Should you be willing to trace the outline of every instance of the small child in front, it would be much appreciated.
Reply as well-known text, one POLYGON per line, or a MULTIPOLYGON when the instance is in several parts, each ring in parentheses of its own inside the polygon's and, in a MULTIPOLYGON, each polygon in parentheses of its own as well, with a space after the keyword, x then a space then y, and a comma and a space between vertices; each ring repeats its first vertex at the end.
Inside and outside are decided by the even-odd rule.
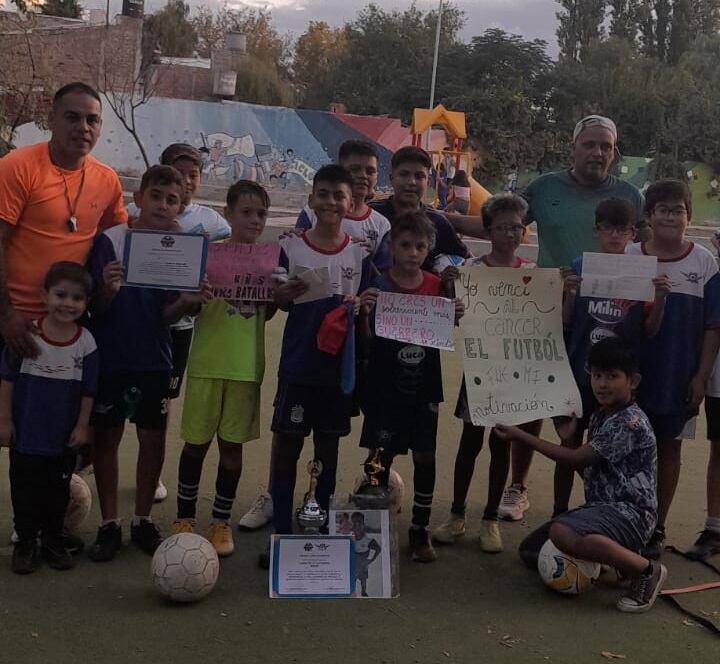
MULTIPOLYGON (((366 249, 351 239, 340 227, 350 208, 353 184, 351 175, 342 166, 328 165, 318 170, 314 177, 310 205, 317 218, 316 225, 301 235, 293 234, 282 239, 281 266, 287 269, 290 278, 275 290, 275 301, 279 308, 288 312, 283 337, 274 414, 271 427, 273 432, 271 493, 273 504, 273 524, 276 534, 292 533, 292 511, 298 460, 306 437, 313 433, 314 458, 322 463, 316 491, 320 506, 327 511, 335 487, 339 439, 350 432, 352 395, 342 389, 343 353, 333 354, 321 350, 318 344, 318 334, 327 315, 342 305, 354 306, 363 275, 366 249), (320 292, 296 301, 308 292, 310 278, 300 278, 309 270, 313 270, 315 282, 327 271, 329 297, 320 292)), ((269 567, 269 549, 259 556, 258 564, 264 568, 269 567)))
POLYGON ((59 262, 52 265, 45 278, 43 296, 47 309, 46 315, 34 323, 35 339, 40 352, 36 358, 21 358, 5 348, 0 366, 0 446, 10 446, 10 482, 15 528, 18 538, 12 554, 12 571, 19 574, 35 572, 40 554, 54 570, 71 569, 75 564, 62 534, 64 517, 70 494, 70 479, 75 466, 76 449, 88 442, 89 419, 97 383, 98 363, 96 344, 90 332, 76 323, 85 311, 91 291, 91 278, 82 265, 70 262, 59 262))
MULTIPOLYGON (((441 278, 421 269, 436 239, 434 226, 421 210, 401 214, 395 219, 391 231, 390 248, 393 264, 387 272, 377 277, 361 296, 361 312, 360 329, 367 346, 367 367, 363 383, 361 406, 365 417, 360 442, 361 447, 370 448, 370 459, 381 447, 380 459, 384 469, 380 477, 382 485, 387 488, 390 469, 395 456, 412 450, 414 469, 414 500, 409 540, 411 559, 418 562, 431 562, 437 559, 428 531, 436 474, 435 457, 439 404, 443 399, 440 350, 379 337, 374 334, 374 308, 380 291, 429 296, 446 296, 441 278)), ((455 301, 455 324, 464 314, 463 303, 455 301)))
POLYGON ((135 512, 131 528, 131 540, 144 551, 151 555, 163 539, 151 520, 150 514, 164 458, 166 425, 172 365, 170 325, 184 315, 197 313, 208 294, 206 284, 201 292, 179 294, 161 289, 123 286, 121 260, 128 234, 136 230, 146 230, 170 232, 179 230, 176 218, 181 205, 184 183, 180 173, 170 166, 152 166, 143 176, 140 187, 140 214, 131 231, 125 225, 113 227, 97 237, 88 259, 88 266, 94 281, 94 295, 90 306, 92 329, 97 340, 100 362, 100 375, 97 396, 91 419, 95 431, 94 468, 102 521, 88 556, 95 562, 110 561, 121 548, 122 533, 118 515, 118 448, 127 418, 136 424, 139 446, 136 481, 135 512))
MULTIPOLYGON (((545 533, 561 551, 578 558, 612 566, 630 581, 630 589, 616 604, 622 612, 637 613, 648 611, 653 605, 668 575, 665 566, 639 554, 655 526, 657 511, 656 487, 657 455, 654 433, 647 417, 634 402, 634 393, 640 381, 634 354, 620 338, 607 338, 592 346, 589 357, 592 390, 599 406, 590 419, 588 442, 574 449, 544 441, 516 427, 496 426, 496 433, 503 438, 520 440, 552 460, 583 472, 586 503, 581 507, 565 512, 530 535, 521 545, 520 555, 527 561, 535 558, 546 538, 538 536, 545 533)), ((575 417, 555 423, 559 436, 564 439, 574 435, 575 417)))
MULTIPOLYGON (((179 460, 177 503, 177 519, 173 525, 173 533, 194 532, 197 498, 203 463, 213 438, 217 436, 219 455, 211 524, 206 535, 220 556, 230 556, 234 550, 232 530, 228 523, 242 469, 243 443, 259 438, 260 394, 265 365, 264 335, 266 322, 275 312, 275 305, 255 302, 229 302, 222 299, 213 299, 205 305, 195 320, 195 332, 188 361, 188 377, 182 419, 181 435, 186 442, 179 460)), ((270 203, 266 190, 255 182, 240 180, 228 188, 225 215, 232 228, 230 243, 256 244, 264 229, 270 203)))

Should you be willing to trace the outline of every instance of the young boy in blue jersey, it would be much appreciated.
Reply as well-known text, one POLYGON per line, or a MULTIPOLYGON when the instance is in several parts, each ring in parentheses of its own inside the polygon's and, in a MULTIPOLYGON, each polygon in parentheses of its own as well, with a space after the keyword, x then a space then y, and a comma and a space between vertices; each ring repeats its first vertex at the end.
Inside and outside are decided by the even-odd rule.
MULTIPOLYGON (((582 399, 583 415, 577 422, 574 436, 562 442, 575 448, 581 445, 591 416, 598 406, 590 382, 589 353, 593 345, 604 338, 619 337, 638 353, 645 338, 655 337, 662 321, 666 297, 671 287, 669 278, 664 273, 653 279, 655 299, 648 308, 644 302, 581 296, 579 292, 582 270, 582 255, 573 260, 569 269, 563 271, 564 283, 563 321, 568 339, 568 358, 582 399)), ((635 233, 636 208, 627 201, 620 199, 607 199, 596 206, 594 231, 601 253, 623 254, 635 233)), ((571 468, 559 464, 555 467, 553 516, 567 511, 575 474, 571 468)))
POLYGON ((688 239, 685 234, 692 212, 690 193, 686 184, 680 181, 664 180, 650 185, 645 196, 645 213, 652 228, 651 241, 629 245, 626 254, 656 256, 663 272, 667 274, 672 285, 666 299, 662 323, 657 334, 643 345, 640 360, 643 379, 638 392, 638 403, 646 411, 654 429, 658 447, 658 515, 657 526, 647 546, 646 555, 658 559, 662 553, 665 542, 665 523, 678 483, 681 460, 681 433, 687 420, 697 414, 720 347, 720 277, 715 259, 708 250, 688 239))
MULTIPOLYGON (((217 436, 219 459, 215 483, 215 496, 212 508, 212 522, 206 534, 219 556, 230 556, 234 550, 232 531, 228 523, 242 470, 244 443, 259 438, 261 386, 265 367, 265 323, 275 314, 275 306, 270 303, 223 300, 218 298, 207 303, 197 317, 188 366, 188 378, 182 418, 182 437, 186 441, 179 461, 177 503, 177 519, 173 525, 173 533, 194 532, 198 492, 204 460, 213 439, 217 436)), ((255 182, 240 180, 228 188, 226 215, 232 226, 232 235, 228 243, 256 244, 264 229, 270 202, 266 190, 255 182)))
POLYGON ((53 569, 64 570, 75 566, 66 539, 62 534, 64 518, 70 495, 70 479, 75 466, 77 448, 88 443, 89 419, 97 383, 98 363, 96 344, 90 332, 76 323, 86 311, 92 283, 89 275, 81 264, 59 262, 52 265, 45 278, 44 295, 48 313, 33 324, 39 354, 33 358, 21 358, 5 347, 0 365, 0 446, 10 446, 10 481, 15 530, 18 538, 13 550, 12 571, 19 574, 35 572, 40 554, 53 569))
MULTIPOLYGON (((648 611, 653 605, 668 575, 665 566, 638 554, 655 526, 657 506, 656 489, 657 455, 654 433, 647 417, 634 401, 634 393, 640 381, 634 354, 618 337, 598 341, 589 351, 592 390, 599 406, 590 418, 588 442, 576 448, 553 444, 530 434, 517 427, 496 426, 496 432, 501 438, 519 440, 555 462, 583 472, 586 503, 580 507, 563 513, 531 534, 521 545, 521 555, 530 565, 548 536, 562 552, 581 559, 612 566, 630 581, 630 589, 616 604, 622 612, 637 613, 648 611)), ((575 418, 566 418, 556 425, 561 441, 574 436, 575 418)))
MULTIPOLYGON (((205 233, 210 241, 219 241, 230 237, 231 231, 228 223, 215 209, 192 202, 200 186, 202 163, 202 155, 197 149, 187 143, 172 143, 160 155, 160 164, 174 167, 184 179, 184 186, 180 210, 177 216, 178 225, 183 232, 205 233)), ((168 398, 174 401, 180 394, 187 362, 193 333, 193 317, 184 316, 171 326, 173 367, 168 398)), ((128 205, 128 215, 134 221, 139 213, 141 193, 137 191, 134 203, 128 205)), ((154 497, 156 502, 164 500, 167 496, 167 489, 160 480, 154 497)))
MULTIPOLYGON (((381 475, 381 484, 387 488, 390 470, 394 457, 412 450, 414 469, 414 495, 412 521, 409 533, 409 547, 412 560, 425 563, 434 561, 437 557, 429 537, 428 528, 435 484, 435 455, 439 404, 443 399, 440 350, 378 337, 374 333, 374 307, 380 291, 429 296, 447 296, 439 277, 422 269, 435 240, 435 228, 423 212, 418 210, 398 216, 392 225, 390 247, 393 263, 389 269, 371 282, 371 287, 362 293, 360 326, 367 345, 367 367, 363 382, 361 405, 365 416, 360 445, 370 449, 370 458, 381 448, 380 459, 384 469, 381 475)), ((455 301, 455 323, 464 314, 464 304, 455 301)))
MULTIPOLYGON (((131 539, 144 551, 152 555, 163 538, 149 517, 164 457, 166 423, 172 366, 170 325, 184 315, 197 313, 208 294, 207 284, 200 293, 176 293, 152 288, 123 286, 121 259, 129 230, 127 226, 117 226, 98 236, 88 259, 88 267, 94 280, 94 295, 90 308, 92 328, 98 344, 100 363, 99 387, 91 421, 95 429, 94 468, 102 519, 96 540, 88 553, 95 562, 110 561, 121 548, 122 535, 118 515, 118 448, 127 418, 136 424, 139 444, 135 513, 131 528, 131 539)), ((133 226, 135 230, 179 231, 176 218, 181 205, 184 187, 182 176, 172 166, 152 166, 143 176, 140 188, 140 215, 133 226)))
MULTIPOLYGON (((317 218, 315 226, 301 235, 291 235, 281 240, 281 264, 291 277, 274 291, 277 306, 288 312, 283 338, 272 424, 273 437, 271 494, 273 502, 273 526, 278 534, 292 533, 292 511, 298 459, 306 437, 313 433, 316 460, 322 462, 322 471, 318 479, 317 496, 320 505, 327 511, 335 486, 339 438, 349 433, 352 404, 351 389, 347 395, 342 387, 342 353, 332 354, 318 348, 318 334, 326 316, 340 305, 354 306, 360 288, 366 249, 340 228, 350 208, 352 196, 352 177, 342 166, 333 165, 320 168, 314 178, 310 204, 317 218), (308 290, 308 283, 301 277, 309 270, 328 272, 330 296, 307 301, 302 297, 308 290)), ((261 567, 267 567, 269 560, 267 551, 258 558, 261 567)))

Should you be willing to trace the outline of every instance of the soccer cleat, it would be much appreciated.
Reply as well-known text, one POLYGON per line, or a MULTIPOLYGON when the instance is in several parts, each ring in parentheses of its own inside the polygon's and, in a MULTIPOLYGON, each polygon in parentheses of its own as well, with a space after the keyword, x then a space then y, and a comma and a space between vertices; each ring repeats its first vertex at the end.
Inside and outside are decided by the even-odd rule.
POLYGON ((652 560, 659 560, 665 548, 666 535, 664 527, 656 527, 653 533, 648 541, 642 551, 642 555, 652 560))
POLYGON ((498 517, 504 520, 518 521, 523 519, 525 512, 529 510, 530 504, 527 494, 527 490, 518 484, 513 484, 505 489, 498 510, 498 517))
POLYGON ((711 556, 720 553, 720 533, 706 529, 700 533, 698 538, 691 548, 686 553, 686 557, 692 560, 702 561, 711 556))
POLYGON ((106 562, 112 560, 120 550, 122 545, 122 530, 119 524, 114 521, 98 528, 96 539, 88 553, 88 557, 95 562, 106 562))
POLYGON ((171 528, 171 532, 174 536, 176 534, 187 533, 194 533, 196 523, 195 519, 191 518, 177 518, 173 523, 171 528))
POLYGON ((480 542, 481 550, 487 553, 498 553, 503 551, 503 544, 498 521, 494 520, 490 520, 482 519, 480 529, 480 542))
POLYGON ((433 562, 437 559, 437 555, 431 543, 428 531, 424 528, 411 528, 409 530, 409 549, 411 560, 415 562, 428 563, 433 562))
POLYGON ((149 555, 153 555, 158 546, 162 543, 163 539, 157 526, 151 521, 147 519, 141 519, 138 524, 131 524, 131 541, 137 545, 140 549, 149 555))
POLYGON ((465 536, 465 518, 451 513, 449 519, 444 523, 433 531, 432 538, 435 542, 443 544, 452 544, 460 537, 465 536))
POLYGON ((261 493, 258 497, 248 512, 241 517, 237 524, 240 529, 247 530, 256 530, 263 527, 272 520, 273 514, 273 504, 272 497, 267 493, 261 493))
POLYGON ((56 570, 67 570, 71 569, 75 566, 75 562, 70 552, 65 548, 63 539, 60 535, 42 540, 41 547, 41 556, 47 562, 49 567, 56 570))
POLYGON ((160 479, 159 479, 154 495, 154 502, 157 503, 164 501, 168 495, 168 491, 166 487, 160 479))
POLYGON ((630 589, 616 604, 619 611, 631 613, 642 613, 650 610, 655 602, 659 593, 663 586, 667 577, 667 568, 663 565, 659 563, 654 563, 652 573, 647 576, 643 575, 633 579, 630 589))
POLYGON ((13 573, 25 575, 36 571, 39 563, 39 547, 36 539, 19 541, 14 544, 11 564, 11 568, 13 573))
POLYGON ((234 544, 231 527, 225 522, 214 521, 209 527, 205 536, 211 543, 215 549, 219 557, 226 557, 231 555, 234 551, 234 544))

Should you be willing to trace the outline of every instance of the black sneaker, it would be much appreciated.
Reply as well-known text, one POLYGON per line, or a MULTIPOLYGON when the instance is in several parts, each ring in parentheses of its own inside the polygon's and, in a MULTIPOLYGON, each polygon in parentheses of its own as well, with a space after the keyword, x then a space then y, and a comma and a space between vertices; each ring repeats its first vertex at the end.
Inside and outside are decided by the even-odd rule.
POLYGON ((43 539, 41 546, 41 556, 47 562, 49 567, 56 570, 67 570, 76 566, 71 554, 64 546, 61 536, 59 536, 43 539))
POLYGON ((163 540, 159 530, 153 522, 143 518, 139 523, 131 525, 131 541, 137 545, 140 549, 149 555, 153 555, 163 540))
POLYGON ((698 538, 691 548, 686 552, 686 557, 692 560, 702 561, 711 556, 720 553, 720 533, 706 529, 700 533, 698 538))
POLYGON ((659 560, 664 551, 666 538, 665 529, 662 527, 656 527, 656 528, 642 551, 642 555, 652 560, 659 560))
POLYGON ((63 532, 60 537, 64 547, 71 555, 78 555, 84 548, 84 541, 79 537, 70 533, 63 532))
POLYGON ((426 563, 434 562, 438 557, 431 543, 428 531, 424 528, 411 528, 409 530, 409 550, 412 561, 426 563))
POLYGON ((111 560, 115 557, 116 553, 120 551, 122 543, 122 530, 119 524, 113 522, 98 528, 96 540, 91 547, 88 553, 88 557, 95 562, 106 562, 111 560))
POLYGON ((19 541, 14 544, 11 565, 12 572, 19 574, 29 574, 33 572, 38 568, 39 560, 39 548, 36 539, 19 541))

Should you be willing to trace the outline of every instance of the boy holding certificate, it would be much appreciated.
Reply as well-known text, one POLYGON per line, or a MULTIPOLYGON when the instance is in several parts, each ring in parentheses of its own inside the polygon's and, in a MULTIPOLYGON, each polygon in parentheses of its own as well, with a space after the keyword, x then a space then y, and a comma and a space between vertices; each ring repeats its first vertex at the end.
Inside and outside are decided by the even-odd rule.
MULTIPOLYGON (((243 443, 259 438, 260 395, 265 363, 264 340, 265 324, 275 312, 274 304, 263 302, 229 301, 217 298, 205 304, 195 321, 195 331, 188 363, 188 376, 182 420, 182 436, 186 442, 178 465, 177 518, 173 525, 173 533, 194 532, 198 491, 204 459, 213 439, 217 435, 219 455, 211 524, 206 535, 220 556, 230 556, 234 550, 232 530, 228 523, 242 469, 243 443)), ((240 180, 228 189, 225 214, 233 229, 229 243, 255 244, 263 232, 270 203, 267 193, 263 187, 255 182, 240 180)))
MULTIPOLYGON (((391 230, 390 247, 393 263, 391 268, 373 281, 372 286, 361 295, 361 333, 366 341, 368 361, 361 399, 362 409, 365 416, 360 445, 370 450, 370 459, 374 458, 378 449, 383 470, 380 476, 381 484, 387 489, 391 464, 395 456, 412 450, 414 469, 414 495, 412 521, 409 533, 409 547, 412 560, 426 563, 435 561, 437 557, 429 538, 428 528, 435 484, 435 455, 439 403, 443 401, 440 353, 437 349, 379 337, 374 333, 375 305, 380 291, 427 296, 442 296, 446 294, 441 278, 421 269, 435 241, 435 227, 421 210, 397 216, 391 230)), ((463 316, 464 304, 455 301, 455 324, 463 316)))
MULTIPOLYGON (((135 513, 131 528, 131 539, 146 553, 152 554, 163 539, 149 517, 164 457, 168 394, 172 364, 171 342, 169 325, 184 315, 197 313, 207 294, 206 286, 198 293, 185 292, 179 295, 162 289, 124 286, 122 282, 124 249, 130 230, 123 225, 114 227, 97 237, 88 259, 88 268, 93 278, 94 291, 90 306, 91 327, 97 341, 100 363, 100 378, 91 424, 95 429, 94 468, 102 519, 96 540, 88 554, 96 562, 110 561, 120 549, 122 536, 118 513, 118 448, 127 418, 136 424, 139 444, 135 513)), ((174 232, 179 230, 176 219, 181 203, 184 183, 179 173, 170 166, 153 166, 143 176, 140 187, 141 211, 133 230, 174 232)))

